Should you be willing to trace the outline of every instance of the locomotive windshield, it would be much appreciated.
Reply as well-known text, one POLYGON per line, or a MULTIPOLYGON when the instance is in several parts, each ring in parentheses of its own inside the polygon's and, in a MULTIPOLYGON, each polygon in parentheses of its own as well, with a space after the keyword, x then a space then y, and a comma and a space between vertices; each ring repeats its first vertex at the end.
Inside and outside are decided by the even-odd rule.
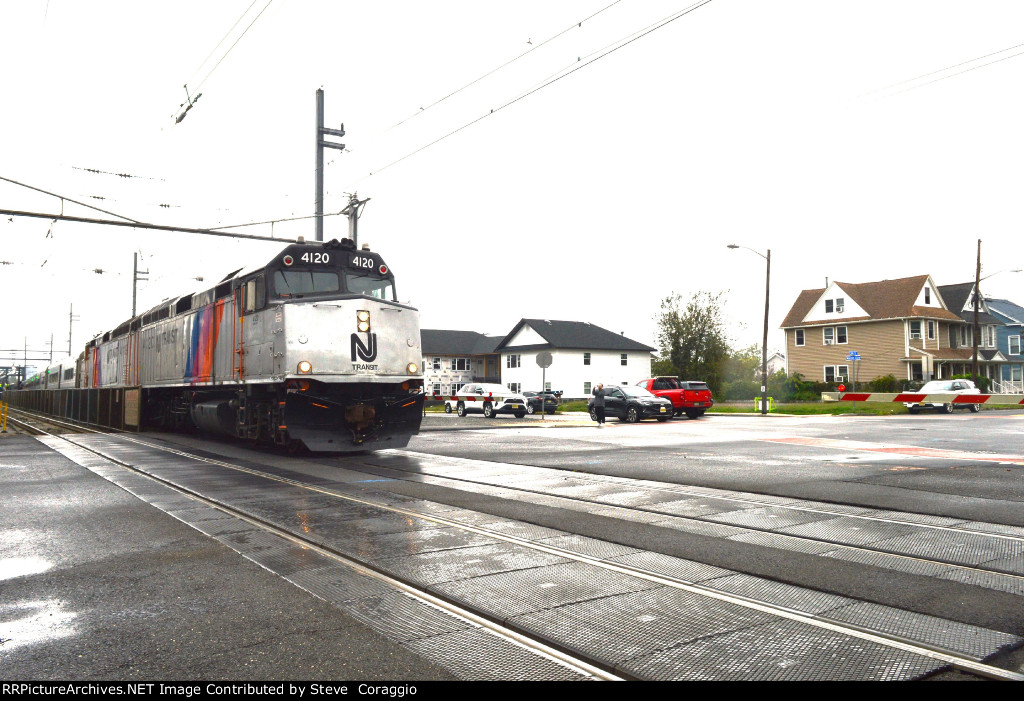
POLYGON ((391 280, 371 277, 361 273, 345 271, 345 282, 347 291, 351 293, 367 295, 375 298, 396 301, 394 286, 391 280))
POLYGON ((340 288, 339 278, 336 272, 287 270, 274 272, 274 281, 275 289, 278 295, 284 297, 323 293, 337 292, 340 288))

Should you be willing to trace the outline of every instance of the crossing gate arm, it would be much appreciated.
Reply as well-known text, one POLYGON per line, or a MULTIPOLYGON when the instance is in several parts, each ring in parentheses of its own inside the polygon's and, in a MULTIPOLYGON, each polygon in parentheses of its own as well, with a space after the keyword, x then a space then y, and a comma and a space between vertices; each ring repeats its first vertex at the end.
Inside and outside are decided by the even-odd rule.
POLYGON ((909 393, 860 393, 846 392, 840 394, 840 401, 861 402, 876 402, 938 404, 975 404, 998 405, 1015 405, 1024 406, 1024 395, 1018 394, 963 394, 941 393, 931 394, 909 393))

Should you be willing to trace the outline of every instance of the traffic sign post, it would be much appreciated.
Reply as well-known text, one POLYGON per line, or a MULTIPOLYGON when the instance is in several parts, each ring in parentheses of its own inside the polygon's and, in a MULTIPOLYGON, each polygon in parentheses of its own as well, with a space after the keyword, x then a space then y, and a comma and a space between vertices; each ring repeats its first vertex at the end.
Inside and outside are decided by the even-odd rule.
POLYGON ((541 420, 545 421, 545 411, 546 399, 545 395, 546 387, 546 369, 551 366, 553 359, 551 352, 543 351, 537 354, 536 359, 537 364, 542 370, 542 379, 540 395, 540 410, 541 420))
POLYGON ((855 351, 851 351, 846 355, 846 360, 852 364, 850 376, 848 380, 852 382, 854 392, 856 392, 859 366, 858 363, 861 359, 859 352, 855 351))

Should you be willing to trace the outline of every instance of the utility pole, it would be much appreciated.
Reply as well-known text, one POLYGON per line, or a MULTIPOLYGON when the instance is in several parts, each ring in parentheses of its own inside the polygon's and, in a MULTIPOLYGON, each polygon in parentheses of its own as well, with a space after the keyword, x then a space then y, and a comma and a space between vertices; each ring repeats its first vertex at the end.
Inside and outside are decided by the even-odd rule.
POLYGON ((150 271, 146 270, 139 271, 138 266, 138 254, 136 251, 133 255, 133 276, 132 317, 133 319, 136 315, 137 282, 141 280, 145 281, 149 279, 140 275, 148 275, 150 271))
POLYGON ((316 140, 315 193, 315 241, 323 241, 323 193, 324 147, 344 150, 346 145, 329 142, 322 139, 326 135, 336 136, 340 138, 345 136, 344 125, 342 124, 340 130, 329 129, 324 127, 324 93, 322 87, 316 91, 316 140))
POLYGON ((349 194, 349 203, 341 213, 347 215, 349 222, 349 237, 358 248, 358 220, 361 215, 363 209, 370 198, 363 200, 359 200, 356 194, 349 194))
POLYGON ((981 241, 979 238, 977 250, 976 278, 974 291, 973 308, 973 348, 972 379, 975 385, 978 386, 978 374, 979 370, 978 363, 979 327, 980 278, 981 266, 981 241))
POLYGON ((79 320, 79 317, 73 314, 73 303, 69 305, 69 330, 68 349, 68 353, 69 357, 73 357, 72 354, 72 328, 74 320, 79 320))

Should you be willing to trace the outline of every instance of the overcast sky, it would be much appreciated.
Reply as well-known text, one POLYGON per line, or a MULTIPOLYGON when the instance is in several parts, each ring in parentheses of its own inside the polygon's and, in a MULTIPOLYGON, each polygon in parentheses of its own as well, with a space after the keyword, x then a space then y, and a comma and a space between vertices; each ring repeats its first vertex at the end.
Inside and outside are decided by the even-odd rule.
MULTIPOLYGON (((1024 265, 1021 225, 1024 104, 1024 4, 1018 1, 862 0, 858 2, 714 0, 623 46, 623 42, 694 5, 684 0, 567 0, 546 2, 234 0, 165 3, 61 0, 0 3, 0 175, 140 221, 191 227, 212 227, 313 214, 315 90, 324 87, 328 127, 346 124, 348 152, 327 151, 325 212, 341 211, 351 191, 371 199, 359 224, 360 239, 382 255, 395 272, 400 299, 420 308, 422 326, 505 334, 523 317, 587 321, 653 345, 660 300, 672 293, 721 292, 735 344, 761 344, 765 261, 729 242, 772 254, 770 348, 782 348, 781 322, 800 290, 825 286, 825 278, 858 283, 930 273, 940 286, 973 279, 977 241, 982 238, 983 276, 1024 265), (174 124, 187 84, 201 98, 180 124, 174 124), (461 91, 466 85, 528 51, 523 57, 461 91)), ((139 284, 139 310, 216 281, 244 264, 269 260, 282 245, 3 216, 0 227, 0 290, 4 304, 0 349, 54 348, 67 352, 69 304, 74 304, 73 351, 130 316, 133 251, 150 279, 139 284)), ((0 180, 0 208, 107 218, 111 216, 0 180)), ((1004 273, 983 282, 983 292, 1024 302, 1024 274, 1004 273)), ((250 234, 313 238, 314 223, 308 219, 239 229, 250 234)), ((347 235, 347 220, 332 216, 325 221, 326 239, 347 235)))

